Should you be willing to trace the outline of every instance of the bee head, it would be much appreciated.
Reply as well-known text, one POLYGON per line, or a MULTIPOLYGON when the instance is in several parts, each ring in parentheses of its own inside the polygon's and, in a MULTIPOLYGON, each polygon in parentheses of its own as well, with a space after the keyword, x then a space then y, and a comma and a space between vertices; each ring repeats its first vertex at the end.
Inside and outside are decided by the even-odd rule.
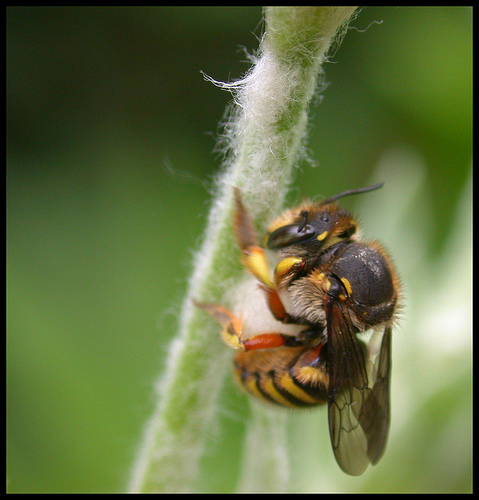
POLYGON ((357 225, 350 214, 335 204, 321 205, 303 205, 297 214, 293 215, 294 211, 291 212, 293 222, 276 228, 268 235, 267 242, 267 247, 274 250, 285 249, 286 247, 299 245, 310 250, 319 250, 327 247, 341 240, 349 238, 355 233, 357 225))
POLYGON ((292 245, 297 250, 299 246, 305 250, 317 252, 341 241, 350 238, 356 231, 357 225, 350 213, 338 206, 336 200, 345 196, 369 191, 380 188, 384 184, 380 184, 365 188, 347 191, 316 204, 310 203, 303 204, 299 207, 288 212, 277 220, 270 228, 266 243, 269 248, 275 250, 287 250, 292 245))

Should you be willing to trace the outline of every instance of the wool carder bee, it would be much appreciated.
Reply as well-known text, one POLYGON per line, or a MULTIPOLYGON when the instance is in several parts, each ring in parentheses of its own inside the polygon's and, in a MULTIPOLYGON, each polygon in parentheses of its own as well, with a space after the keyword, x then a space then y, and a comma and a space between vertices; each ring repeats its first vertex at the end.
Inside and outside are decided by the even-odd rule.
POLYGON ((358 225, 350 213, 339 206, 337 200, 345 196, 378 189, 381 185, 347 191, 318 203, 307 202, 280 215, 268 228, 264 249, 258 244, 252 220, 243 204, 240 191, 235 188, 234 230, 244 266, 257 280, 265 299, 267 313, 279 327, 260 331, 245 320, 248 311, 233 312, 219 305, 196 303, 219 321, 223 328, 222 338, 230 346, 239 350, 234 361, 236 378, 245 390, 260 399, 287 407, 308 407, 327 403, 331 443, 337 463, 349 475, 361 475, 370 464, 376 464, 384 453, 389 429, 390 411, 391 332, 400 297, 399 281, 392 262, 380 244, 376 242, 365 243, 358 237, 358 225), (269 262, 276 259, 274 271, 269 262))

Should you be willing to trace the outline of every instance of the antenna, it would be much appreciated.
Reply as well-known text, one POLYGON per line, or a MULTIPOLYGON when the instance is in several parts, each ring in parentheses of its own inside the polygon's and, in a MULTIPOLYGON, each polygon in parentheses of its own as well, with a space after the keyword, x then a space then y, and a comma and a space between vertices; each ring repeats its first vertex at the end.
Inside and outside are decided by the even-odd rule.
POLYGON ((372 191, 380 188, 384 186, 384 182, 375 185, 363 188, 354 189, 345 191, 339 194, 333 196, 321 202, 321 205, 323 205, 331 203, 337 200, 346 196, 372 191))

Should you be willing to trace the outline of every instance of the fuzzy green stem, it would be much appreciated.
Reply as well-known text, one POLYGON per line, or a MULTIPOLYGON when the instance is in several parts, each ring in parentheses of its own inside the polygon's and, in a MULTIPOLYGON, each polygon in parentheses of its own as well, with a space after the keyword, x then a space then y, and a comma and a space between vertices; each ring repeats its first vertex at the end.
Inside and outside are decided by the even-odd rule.
POLYGON ((287 410, 266 406, 262 402, 251 400, 251 415, 248 421, 248 426, 245 438, 245 448, 243 454, 243 461, 237 489, 239 493, 282 493, 288 491, 289 474, 290 466, 288 458, 286 428, 288 415, 287 410))
MULTIPOLYGON (((194 491, 206 439, 218 409, 217 401, 224 377, 230 366, 231 354, 214 333, 219 328, 204 312, 193 306, 192 299, 208 302, 225 303, 225 295, 238 280, 243 272, 239 263, 239 254, 232 236, 231 217, 234 186, 240 188, 246 205, 258 227, 263 228, 273 214, 281 209, 292 178, 293 166, 301 152, 301 144, 305 136, 308 106, 316 87, 321 64, 332 41, 354 12, 355 7, 270 7, 265 9, 266 27, 259 54, 250 72, 239 82, 220 86, 234 93, 236 105, 225 127, 225 137, 229 154, 227 162, 217 180, 217 186, 203 243, 194 260, 195 268, 191 278, 180 318, 179 333, 171 347, 167 367, 158 385, 159 396, 158 405, 146 431, 132 475, 130 492, 183 492, 194 491)), ((278 483, 277 477, 284 466, 284 447, 274 451, 263 472, 259 464, 254 471, 243 469, 243 477, 263 477, 262 483, 267 488, 278 483)), ((263 429, 275 429, 276 437, 280 431, 268 412, 257 413, 252 428, 258 427, 257 437, 264 436, 264 446, 269 446, 272 436, 263 429)), ((287 487, 280 480, 279 490, 287 487)))

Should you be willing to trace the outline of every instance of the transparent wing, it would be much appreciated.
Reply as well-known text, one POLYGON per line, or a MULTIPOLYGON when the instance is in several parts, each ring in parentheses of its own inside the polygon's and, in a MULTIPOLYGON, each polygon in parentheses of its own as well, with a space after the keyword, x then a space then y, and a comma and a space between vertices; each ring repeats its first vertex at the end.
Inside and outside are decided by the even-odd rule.
POLYGON ((329 426, 332 445, 336 460, 343 471, 351 475, 361 475, 370 463, 375 464, 383 454, 387 439, 389 424, 389 387, 391 348, 391 329, 387 326, 383 333, 378 355, 371 355, 358 339, 348 315, 346 306, 338 300, 329 297, 325 302, 328 337, 328 357, 330 381, 329 392, 329 426))

